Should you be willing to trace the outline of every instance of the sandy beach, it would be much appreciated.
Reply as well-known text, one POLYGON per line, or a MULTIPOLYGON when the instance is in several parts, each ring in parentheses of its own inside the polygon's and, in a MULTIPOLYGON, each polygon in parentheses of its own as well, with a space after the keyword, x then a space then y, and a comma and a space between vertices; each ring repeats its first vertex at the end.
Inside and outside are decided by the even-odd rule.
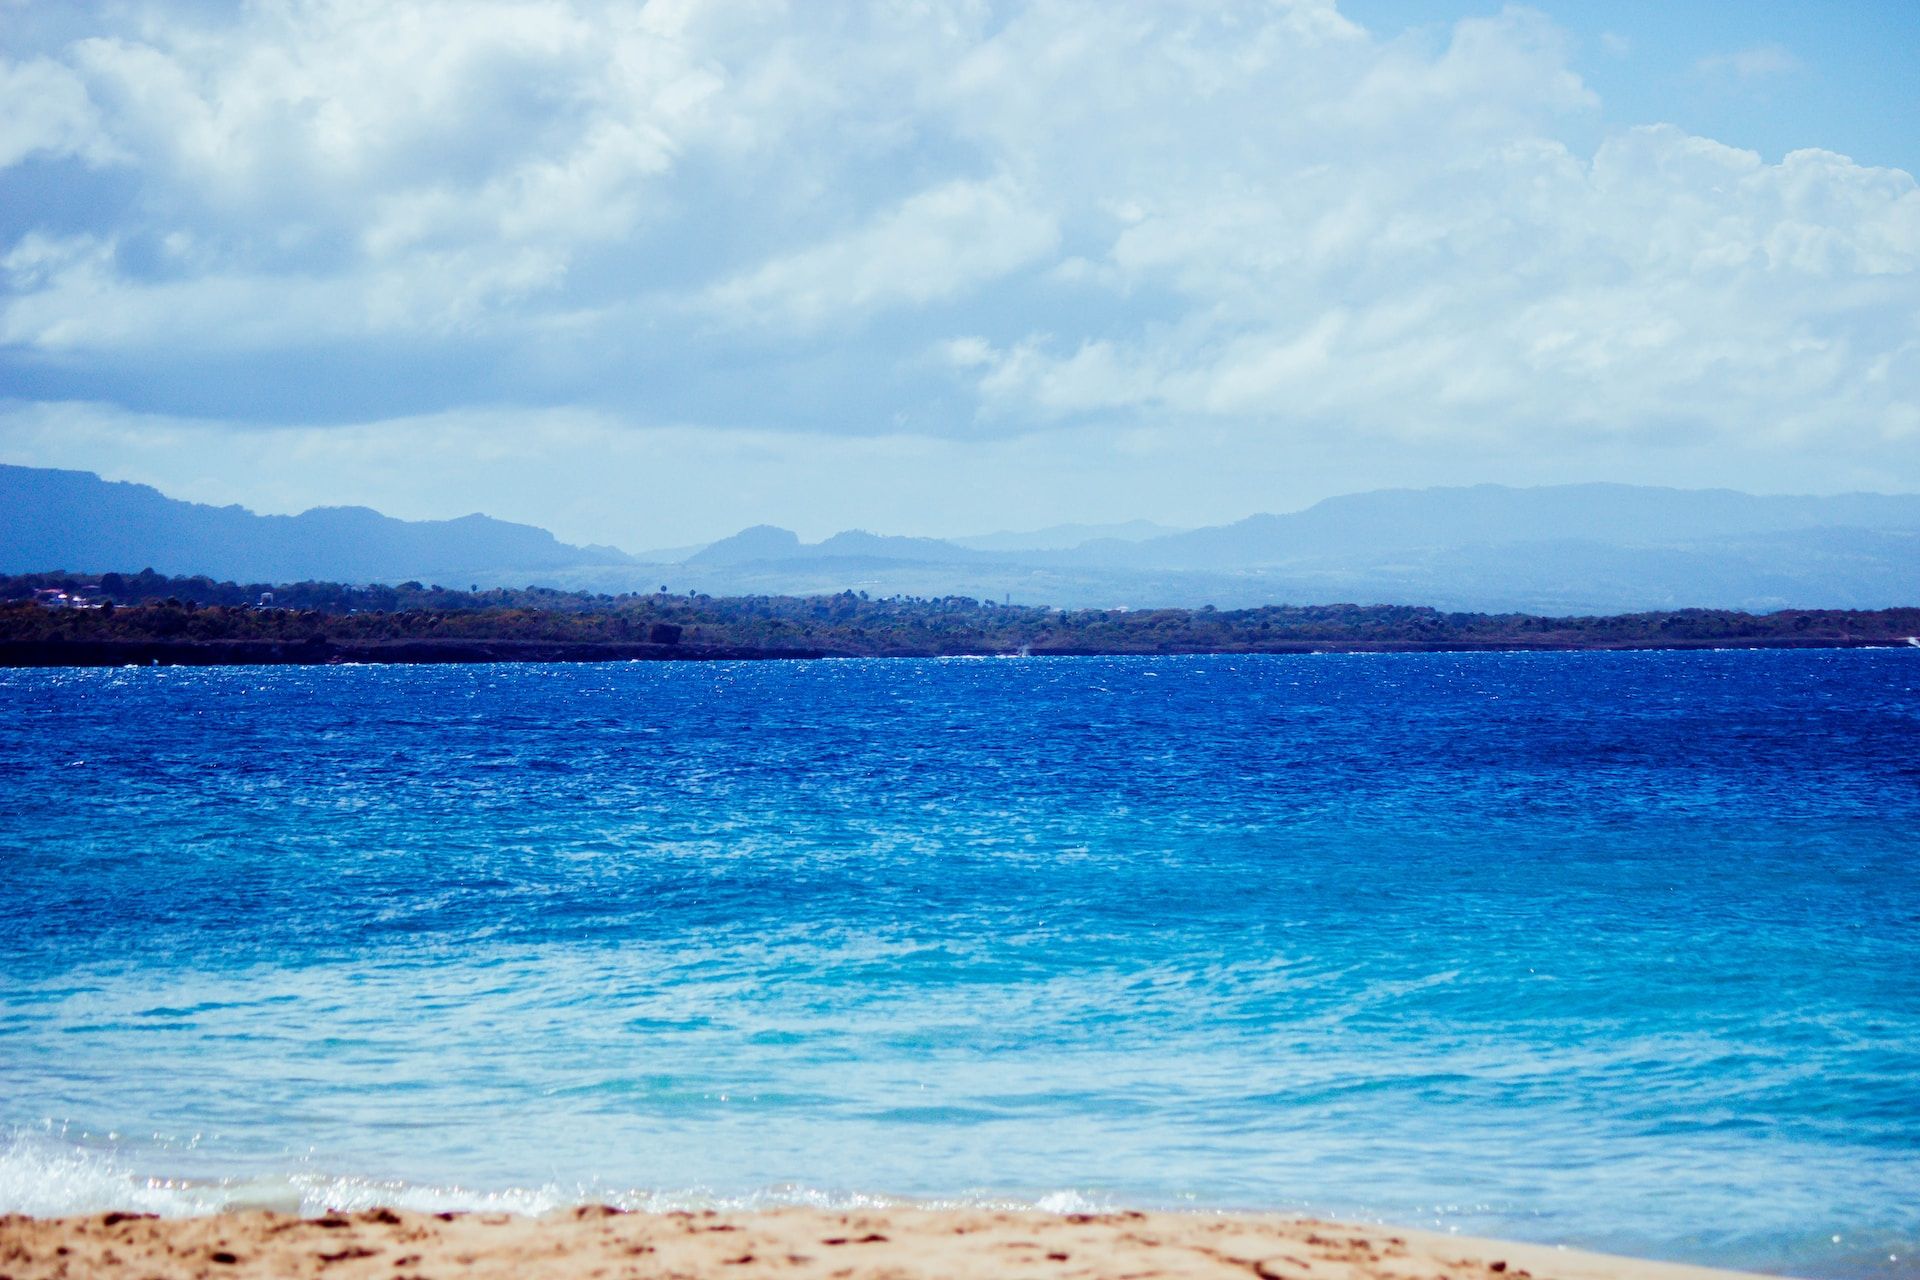
POLYGON ((333 1280, 427 1277, 728 1277, 788 1277, 794 1280, 1000 1280, 1007 1277, 1097 1277, 1106 1280, 1257 1278, 1271 1280, 1681 1280, 1744 1274, 1535 1245, 1282 1217, 1137 1212, 1063 1215, 1011 1211, 882 1209, 841 1212, 792 1209, 759 1212, 627 1213, 596 1205, 534 1219, 501 1213, 428 1214, 381 1209, 311 1218, 256 1211, 175 1220, 117 1213, 56 1219, 0 1218, 0 1277, 16 1280, 56 1277, 322 1277, 333 1280))

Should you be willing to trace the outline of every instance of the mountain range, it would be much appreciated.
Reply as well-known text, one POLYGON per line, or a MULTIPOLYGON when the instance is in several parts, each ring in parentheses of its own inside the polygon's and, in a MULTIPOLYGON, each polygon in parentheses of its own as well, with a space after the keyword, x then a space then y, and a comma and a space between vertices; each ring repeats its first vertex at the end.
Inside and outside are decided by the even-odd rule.
POLYGON ((543 574, 587 564, 610 567, 635 561, 612 547, 570 547, 540 528, 474 515, 439 521, 404 521, 361 507, 316 508, 295 516, 258 515, 239 506, 217 507, 172 499, 146 485, 105 481, 93 473, 0 465, 0 568, 13 572, 58 568, 90 573, 150 567, 163 573, 271 583, 316 580, 360 582, 432 579, 459 586, 481 579, 543 574))
POLYGON ((90 473, 0 466, 0 572, 155 570, 245 581, 436 581, 452 585, 545 585, 584 590, 778 594, 964 595, 1066 607, 1245 606, 1274 603, 1410 603, 1462 610, 1573 614, 1680 608, 1879 608, 1920 602, 1920 495, 1757 496, 1728 490, 1683 490, 1609 484, 1385 490, 1333 498, 1296 513, 1257 515, 1229 524, 1181 532, 1139 521, 1113 526, 1072 526, 944 540, 849 531, 809 544, 790 531, 762 524, 704 546, 634 556, 610 547, 568 545, 539 528, 474 515, 444 521, 402 521, 362 508, 321 508, 291 517, 172 500, 147 486, 105 481, 90 473))

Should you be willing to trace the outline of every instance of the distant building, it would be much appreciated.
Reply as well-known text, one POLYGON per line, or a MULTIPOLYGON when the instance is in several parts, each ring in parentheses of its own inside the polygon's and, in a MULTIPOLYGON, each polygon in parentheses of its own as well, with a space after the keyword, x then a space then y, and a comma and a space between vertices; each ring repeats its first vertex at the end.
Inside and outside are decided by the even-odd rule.
MULTIPOLYGON (((33 602, 45 608, 54 609, 97 609, 101 607, 101 601, 88 598, 77 591, 72 593, 56 588, 38 588, 33 593, 33 602)), ((97 591, 99 587, 89 586, 80 590, 97 591)))

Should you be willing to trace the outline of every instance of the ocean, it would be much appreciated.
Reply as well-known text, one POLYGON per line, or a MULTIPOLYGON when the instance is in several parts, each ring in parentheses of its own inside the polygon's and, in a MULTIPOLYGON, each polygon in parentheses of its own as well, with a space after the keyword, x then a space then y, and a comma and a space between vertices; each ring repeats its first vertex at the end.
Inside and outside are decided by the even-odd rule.
POLYGON ((226 1204, 547 1208, 593 1199, 643 1207, 894 1201, 1297 1211, 1822 1277, 1920 1275, 1920 650, 917 660, 581 665, 0 671, 0 1212, 206 1211, 226 1204))

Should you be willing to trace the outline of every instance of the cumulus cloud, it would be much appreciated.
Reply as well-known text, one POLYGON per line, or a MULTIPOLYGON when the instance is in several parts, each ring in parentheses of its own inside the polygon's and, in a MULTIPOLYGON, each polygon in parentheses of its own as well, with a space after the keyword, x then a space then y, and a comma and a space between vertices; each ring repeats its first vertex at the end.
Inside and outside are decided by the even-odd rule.
POLYGON ((869 223, 830 241, 781 256, 714 288, 707 298, 713 311, 736 323, 786 323, 809 327, 854 317, 873 307, 927 303, 952 297, 972 285, 999 277, 1053 249, 1059 235, 1051 214, 1032 207, 1008 181, 951 182, 911 196, 869 223))
MULTIPOLYGON (((1774 161, 1663 125, 1606 131, 1559 28, 1522 7, 1459 21, 1438 38, 1381 39, 1326 0, 1235 0, 1195 7, 1136 0, 941 0, 840 8, 754 0, 275 0, 230 11, 129 0, 0 65, 0 201, 30 212, 0 249, 0 369, 29 370, 48 398, 109 399, 132 385, 145 412, 256 421, 264 392, 222 400, 223 375, 244 361, 249 386, 286 385, 272 420, 413 421, 422 412, 469 424, 502 403, 639 427, 702 422, 819 441, 837 433, 1001 451, 1043 437, 1139 463, 1141 440, 1209 439, 1218 458, 1323 458, 1329 475, 1355 476, 1389 450, 1441 461, 1560 458, 1563 475, 1630 445, 1694 459, 1769 457, 1783 478, 1816 453, 1843 473, 1919 485, 1920 201, 1912 175, 1810 150, 1774 161), (353 412, 312 407, 357 380, 353 412), (75 194, 110 178, 115 200, 75 194)), ((1750 78, 1791 70, 1791 54, 1767 46, 1722 56, 1701 73, 1750 78)), ((904 446, 856 455, 875 469, 921 455, 904 446)))
POLYGON ((75 156, 96 164, 111 158, 114 149, 104 133, 83 80, 70 68, 44 56, 18 62, 0 58, 0 170, 33 156, 75 156))
POLYGON ((1555 143, 1516 144, 1386 172, 1350 165, 1335 188, 1302 190, 1293 174, 1263 199, 1172 201, 1114 238, 1109 257, 1121 290, 1178 290, 1207 306, 1119 343, 1016 342, 1001 350, 973 349, 966 364, 994 412, 1070 414, 1123 409, 1365 422, 1420 436, 1435 429, 1548 424, 1594 431, 1666 430, 1677 420, 1737 430, 1771 420, 1802 432, 1891 431, 1912 414, 1912 403, 1861 383, 1865 367, 1914 341, 1914 274, 1920 270, 1920 194, 1904 172, 1864 169, 1834 154, 1802 150, 1775 164, 1664 126, 1616 136, 1585 161, 1555 143))

